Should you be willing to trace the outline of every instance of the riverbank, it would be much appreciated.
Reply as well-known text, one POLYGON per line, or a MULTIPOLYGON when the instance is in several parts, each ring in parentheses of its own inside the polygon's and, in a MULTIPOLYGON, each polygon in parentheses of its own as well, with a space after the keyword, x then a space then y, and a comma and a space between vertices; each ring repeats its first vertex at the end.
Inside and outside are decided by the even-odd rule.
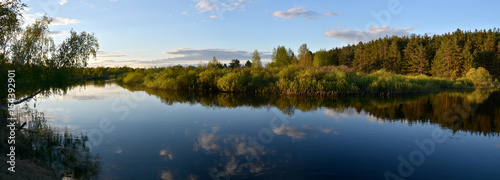
POLYGON ((117 78, 117 82, 154 89, 167 90, 203 91, 236 92, 242 92, 260 94, 266 94, 311 95, 334 95, 357 94, 378 94, 435 92, 453 89, 460 89, 471 90, 475 89, 474 83, 471 79, 465 78, 460 78, 455 80, 451 80, 423 75, 416 76, 395 74, 384 69, 369 73, 356 72, 345 66, 305 67, 292 65, 286 67, 278 68, 274 67, 258 68, 228 68, 206 67, 201 66, 197 67, 190 66, 188 67, 178 66, 162 68, 138 69, 133 72, 127 73, 117 78))

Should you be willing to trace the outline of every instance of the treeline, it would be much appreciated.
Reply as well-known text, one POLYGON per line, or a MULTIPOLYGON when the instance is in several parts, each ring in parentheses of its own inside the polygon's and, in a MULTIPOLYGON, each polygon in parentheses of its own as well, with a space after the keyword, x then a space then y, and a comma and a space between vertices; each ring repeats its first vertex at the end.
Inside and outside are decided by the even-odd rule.
POLYGON ((400 37, 396 36, 380 38, 366 43, 360 42, 355 45, 350 45, 340 48, 335 48, 328 50, 321 50, 314 53, 308 50, 306 43, 300 47, 296 59, 291 48, 287 50, 281 46, 274 50, 273 57, 273 62, 269 65, 278 66, 296 63, 306 67, 313 66, 318 67, 328 65, 344 65, 352 68, 356 71, 369 73, 383 68, 391 72, 408 75, 417 75, 422 74, 449 79, 456 79, 465 76, 468 71, 472 68, 482 67, 489 71, 494 78, 500 78, 500 29, 495 28, 487 30, 463 31, 459 29, 455 32, 442 35, 418 35, 404 36, 400 37))
POLYGON ((125 66, 121 67, 105 67, 99 66, 97 67, 87 67, 75 68, 72 72, 72 77, 76 79, 85 79, 89 80, 96 79, 115 79, 117 75, 118 76, 125 73, 132 72, 134 71, 134 68, 129 67, 125 66))

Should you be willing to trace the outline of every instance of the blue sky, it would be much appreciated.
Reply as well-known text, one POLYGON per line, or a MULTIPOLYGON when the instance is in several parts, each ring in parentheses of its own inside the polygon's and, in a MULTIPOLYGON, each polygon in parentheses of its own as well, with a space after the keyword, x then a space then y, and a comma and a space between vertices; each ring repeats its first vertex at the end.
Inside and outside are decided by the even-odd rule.
POLYGON ((210 60, 214 56, 223 63, 235 59, 246 60, 251 58, 251 53, 256 49, 260 52, 265 62, 268 62, 273 48, 281 44, 297 52, 301 44, 306 43, 311 51, 339 47, 388 35, 431 34, 441 34, 454 31, 458 28, 465 30, 499 28, 500 1, 456 1, 394 0, 372 1, 300 0, 137 0, 23 0, 29 7, 24 14, 27 24, 44 13, 57 19, 50 28, 56 41, 62 41, 70 30, 94 32, 99 40, 100 48, 97 59, 88 61, 90 66, 126 66, 137 67, 166 66, 181 64, 193 65, 210 60))

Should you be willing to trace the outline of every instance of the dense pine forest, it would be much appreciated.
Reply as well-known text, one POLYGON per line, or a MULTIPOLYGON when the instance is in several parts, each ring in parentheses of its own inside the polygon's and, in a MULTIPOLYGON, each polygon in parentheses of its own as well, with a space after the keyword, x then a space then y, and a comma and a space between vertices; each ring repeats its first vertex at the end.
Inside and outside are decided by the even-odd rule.
POLYGON ((369 72, 383 68, 399 74, 410 74, 414 75, 423 74, 450 79, 456 79, 462 77, 472 68, 482 67, 489 71, 494 78, 500 77, 500 44, 498 43, 500 39, 500 30, 495 28, 489 30, 463 31, 459 29, 453 33, 449 33, 442 35, 424 36, 416 35, 397 37, 398 36, 382 38, 365 43, 359 43, 354 46, 349 46, 342 48, 338 48, 328 51, 331 57, 330 64, 346 65, 351 66, 358 71, 369 72))
MULTIPOLYGON (((500 74, 500 29, 495 28, 488 30, 463 31, 459 29, 452 33, 448 33, 443 35, 414 35, 400 37, 396 36, 380 38, 366 43, 360 42, 355 45, 350 45, 340 48, 334 48, 330 50, 321 50, 314 53, 310 52, 305 43, 299 50, 298 59, 297 63, 304 66, 344 65, 353 68, 353 70, 369 73, 384 68, 389 71, 399 74, 417 75, 422 74, 449 79, 456 79, 462 77, 472 68, 482 67, 489 71, 494 78, 499 78, 500 74)), ((273 63, 277 65, 281 63, 280 57, 274 56, 273 63)), ((289 53, 290 59, 289 65, 293 63, 293 53, 289 53)), ((280 51, 279 46, 275 53, 280 51)))

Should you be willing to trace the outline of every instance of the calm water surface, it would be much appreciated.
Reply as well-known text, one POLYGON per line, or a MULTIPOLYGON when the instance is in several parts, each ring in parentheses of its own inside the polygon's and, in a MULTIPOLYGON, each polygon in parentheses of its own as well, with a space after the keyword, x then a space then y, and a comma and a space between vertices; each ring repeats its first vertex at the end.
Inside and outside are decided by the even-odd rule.
POLYGON ((102 165, 99 179, 387 179, 496 179, 500 179, 500 94, 481 92, 445 93, 426 95, 410 95, 399 97, 293 97, 263 96, 249 97, 236 94, 196 94, 136 89, 109 82, 74 87, 65 94, 40 98, 34 102, 37 110, 44 112, 50 126, 60 130, 67 130, 73 133, 86 133, 89 137, 89 145, 92 153, 99 154, 102 165))

